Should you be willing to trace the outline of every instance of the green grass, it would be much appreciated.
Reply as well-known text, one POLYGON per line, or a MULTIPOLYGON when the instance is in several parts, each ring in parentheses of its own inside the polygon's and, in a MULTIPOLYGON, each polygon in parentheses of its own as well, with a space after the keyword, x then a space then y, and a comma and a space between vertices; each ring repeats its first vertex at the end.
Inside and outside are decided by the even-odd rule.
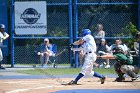
MULTIPOLYGON (((43 75, 48 74, 55 75, 59 75, 74 74, 78 74, 80 72, 81 68, 52 68, 42 69, 36 68, 38 69, 28 70, 22 70, 16 72, 21 73, 22 73, 34 75, 43 75)), ((100 68, 95 68, 94 71, 95 71, 102 74, 111 74, 115 73, 114 69, 112 68, 108 69, 100 68)))
MULTIPOLYGON (((32 65, 40 66, 40 64, 16 64, 16 66, 34 66, 32 65)), ((70 64, 56 64, 59 66, 70 66, 70 64)), ((46 64, 49 66, 53 65, 49 63, 50 64, 46 64)))

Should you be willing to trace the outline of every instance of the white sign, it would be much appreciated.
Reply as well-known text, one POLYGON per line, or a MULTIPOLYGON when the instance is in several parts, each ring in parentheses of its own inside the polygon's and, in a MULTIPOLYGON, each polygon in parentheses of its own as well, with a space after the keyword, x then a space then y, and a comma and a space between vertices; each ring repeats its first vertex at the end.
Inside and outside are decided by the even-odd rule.
POLYGON ((44 1, 30 1, 26 2, 15 2, 15 33, 18 35, 31 35, 46 34, 47 32, 47 15, 46 2, 44 1))

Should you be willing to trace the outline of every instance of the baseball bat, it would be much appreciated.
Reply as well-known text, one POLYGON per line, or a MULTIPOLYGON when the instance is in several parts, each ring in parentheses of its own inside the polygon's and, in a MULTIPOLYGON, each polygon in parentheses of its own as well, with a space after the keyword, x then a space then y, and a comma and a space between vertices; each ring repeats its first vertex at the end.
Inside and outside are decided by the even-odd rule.
POLYGON ((97 56, 97 58, 106 59, 115 59, 115 57, 111 54, 105 54, 107 55, 97 56))

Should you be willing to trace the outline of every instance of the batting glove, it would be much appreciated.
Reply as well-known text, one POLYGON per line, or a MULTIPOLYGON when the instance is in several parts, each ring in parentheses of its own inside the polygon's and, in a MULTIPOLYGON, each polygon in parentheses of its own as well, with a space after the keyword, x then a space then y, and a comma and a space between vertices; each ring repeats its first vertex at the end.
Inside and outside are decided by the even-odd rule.
POLYGON ((72 44, 68 45, 71 47, 74 46, 73 42, 72 44))

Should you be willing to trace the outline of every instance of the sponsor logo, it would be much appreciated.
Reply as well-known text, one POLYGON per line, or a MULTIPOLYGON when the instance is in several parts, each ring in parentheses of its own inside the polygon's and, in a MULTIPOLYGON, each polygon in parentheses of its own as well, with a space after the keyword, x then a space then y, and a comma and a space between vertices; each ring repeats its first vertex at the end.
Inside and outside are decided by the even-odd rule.
POLYGON ((23 15, 22 13, 20 18, 24 20, 25 23, 30 24, 35 24, 38 20, 39 19, 40 19, 41 14, 36 11, 35 9, 31 8, 27 8, 23 13, 23 15))

